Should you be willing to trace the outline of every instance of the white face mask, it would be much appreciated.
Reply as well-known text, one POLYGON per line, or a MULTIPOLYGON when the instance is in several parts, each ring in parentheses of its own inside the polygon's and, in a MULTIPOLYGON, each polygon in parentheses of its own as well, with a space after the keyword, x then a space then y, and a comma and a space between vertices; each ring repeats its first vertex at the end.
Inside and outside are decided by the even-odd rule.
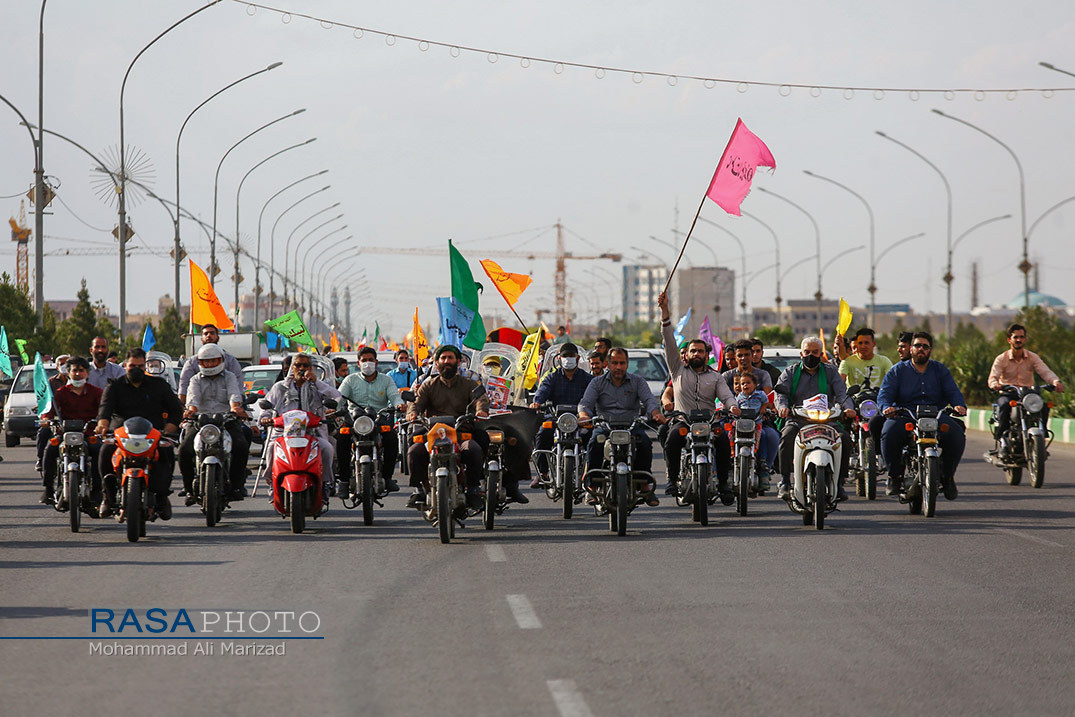
POLYGON ((410 369, 410 361, 401 361, 397 364, 400 371, 406 371, 410 369))
POLYGON ((573 370, 577 368, 578 364, 578 357, 561 357, 561 363, 562 367, 566 370, 573 370))
POLYGON ((374 361, 366 361, 360 363, 360 369, 361 373, 365 376, 371 376, 376 373, 377 369, 377 363, 374 361))
POLYGON ((69 384, 75 388, 80 388, 86 384, 87 379, 79 379, 77 380, 73 379, 69 379, 69 384))

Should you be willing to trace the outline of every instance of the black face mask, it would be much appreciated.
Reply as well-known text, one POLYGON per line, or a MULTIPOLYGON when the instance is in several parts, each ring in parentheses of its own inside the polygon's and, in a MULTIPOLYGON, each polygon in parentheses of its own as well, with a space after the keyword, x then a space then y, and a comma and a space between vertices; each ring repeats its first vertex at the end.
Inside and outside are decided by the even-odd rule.
POLYGON ((808 354, 802 358, 802 363, 804 367, 811 370, 817 368, 821 362, 821 357, 813 354, 808 354))
POLYGON ((143 381, 146 375, 144 368, 140 367, 132 367, 127 369, 126 373, 129 380, 133 382, 139 383, 143 381))
POLYGON ((457 365, 446 365, 441 367, 440 371, 440 375, 447 379, 451 379, 457 374, 458 370, 457 365))

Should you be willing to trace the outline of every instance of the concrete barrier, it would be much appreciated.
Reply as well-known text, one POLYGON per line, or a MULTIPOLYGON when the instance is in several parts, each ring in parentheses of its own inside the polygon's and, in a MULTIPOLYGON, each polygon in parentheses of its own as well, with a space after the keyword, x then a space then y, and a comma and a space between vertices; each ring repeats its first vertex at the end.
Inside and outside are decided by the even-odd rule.
MULTIPOLYGON (((1054 441, 1061 443, 1075 443, 1075 419, 1055 418, 1049 418, 1049 428, 1054 432, 1054 441)), ((968 430, 991 431, 989 420, 992 414, 992 409, 972 409, 968 409, 967 424, 968 430)))

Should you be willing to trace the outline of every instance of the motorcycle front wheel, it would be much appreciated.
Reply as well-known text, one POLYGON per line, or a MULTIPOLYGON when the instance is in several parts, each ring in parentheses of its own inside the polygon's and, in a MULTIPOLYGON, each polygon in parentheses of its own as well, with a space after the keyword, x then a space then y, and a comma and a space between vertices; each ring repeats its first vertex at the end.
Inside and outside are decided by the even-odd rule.
POLYGON ((295 534, 299 534, 303 532, 305 527, 306 509, 306 491, 295 493, 287 493, 289 505, 291 531, 295 534))
POLYGON ((373 524, 374 514, 373 463, 360 463, 361 476, 360 483, 360 488, 362 495, 362 501, 363 523, 368 526, 373 524))
POLYGON ((816 530, 824 530, 825 515, 828 499, 827 493, 829 473, 829 468, 820 470, 820 474, 815 474, 814 487, 814 502, 813 523, 816 530))
POLYGON ((127 531, 127 538, 129 542, 137 542, 142 533, 143 507, 143 485, 140 479, 132 476, 128 478, 125 488, 124 505, 124 513, 127 531))
POLYGON ((1027 459, 1031 482, 1031 487, 1036 488, 1041 488, 1043 484, 1045 475, 1045 465, 1046 457, 1045 438, 1041 435, 1033 435, 1028 443, 1028 452, 1027 459))
POLYGON ((629 484, 630 476, 626 474, 617 474, 616 479, 616 531, 618 536, 625 536, 627 529, 628 504, 629 498, 630 488, 629 484))
POLYGON ((446 472, 437 476, 436 484, 437 500, 437 518, 440 542, 446 544, 450 542, 452 530, 452 510, 449 481, 452 477, 446 472))
POLYGON ((865 497, 869 500, 876 500, 876 493, 878 472, 877 465, 877 457, 875 453, 871 437, 867 433, 864 438, 866 442, 864 474, 865 478, 865 497))
POLYGON ((702 465, 696 465, 694 469, 696 485, 695 495, 694 512, 695 518, 700 525, 704 526, 708 526, 709 475, 708 470, 708 466, 702 465))
POLYGON ((563 509, 562 513, 563 519, 569 519, 573 516, 573 511, 575 487, 575 476, 576 470, 575 457, 570 455, 564 455, 560 468, 562 488, 563 509))
POLYGON ((746 516, 748 512, 748 506, 750 483, 750 477, 752 469, 752 458, 748 456, 739 456, 737 460, 737 469, 736 473, 737 489, 737 511, 742 516, 746 516))
POLYGON ((218 516, 218 503, 220 499, 219 486, 219 467, 212 464, 203 466, 204 477, 202 482, 203 488, 203 508, 207 527, 213 527, 217 524, 218 516))
POLYGON ((81 492, 82 476, 80 471, 76 469, 71 469, 66 474, 64 489, 68 503, 69 519, 71 532, 78 533, 80 528, 82 503, 81 496, 81 492))
POLYGON ((936 505, 941 475, 940 457, 936 456, 930 456, 926 458, 922 490, 923 510, 925 517, 934 517, 936 509, 936 505))

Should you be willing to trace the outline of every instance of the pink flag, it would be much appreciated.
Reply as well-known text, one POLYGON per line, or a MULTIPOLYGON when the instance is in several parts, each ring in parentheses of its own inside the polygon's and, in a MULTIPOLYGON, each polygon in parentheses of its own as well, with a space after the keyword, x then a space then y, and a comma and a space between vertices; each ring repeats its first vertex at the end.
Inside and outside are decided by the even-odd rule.
POLYGON ((730 214, 740 216, 740 204, 749 192, 756 167, 761 166, 776 168, 775 159, 767 146, 738 119, 730 139, 721 158, 706 195, 730 214))
POLYGON ((699 328, 699 337, 709 345, 711 350, 711 362, 719 369, 722 364, 723 344, 719 338, 713 335, 709 321, 708 315, 706 315, 703 320, 699 328))

